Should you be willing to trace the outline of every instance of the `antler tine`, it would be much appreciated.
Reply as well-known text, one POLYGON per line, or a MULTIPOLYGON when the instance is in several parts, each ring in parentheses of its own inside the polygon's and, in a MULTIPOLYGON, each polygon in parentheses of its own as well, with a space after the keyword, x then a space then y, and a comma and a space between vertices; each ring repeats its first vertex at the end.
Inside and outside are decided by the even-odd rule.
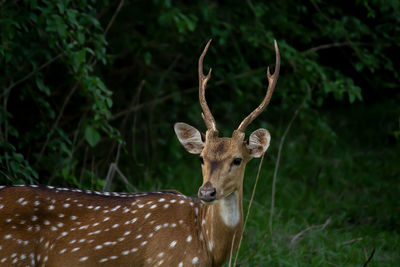
POLYGON ((275 72, 271 75, 269 67, 267 68, 268 88, 266 95, 264 99, 260 105, 242 121, 237 130, 241 132, 244 132, 247 126, 264 110, 269 103, 271 98, 279 76, 280 66, 280 56, 278 46, 276 40, 274 40, 274 44, 276 56, 275 72))
POLYGON ((205 92, 207 83, 211 76, 212 69, 211 67, 207 75, 208 76, 204 76, 203 69, 203 61, 204 57, 206 54, 212 39, 210 39, 207 44, 199 58, 198 64, 199 86, 199 101, 203 111, 202 116, 204 121, 206 125, 209 130, 217 131, 216 126, 216 124, 213 116, 207 104, 207 102, 205 98, 205 92))

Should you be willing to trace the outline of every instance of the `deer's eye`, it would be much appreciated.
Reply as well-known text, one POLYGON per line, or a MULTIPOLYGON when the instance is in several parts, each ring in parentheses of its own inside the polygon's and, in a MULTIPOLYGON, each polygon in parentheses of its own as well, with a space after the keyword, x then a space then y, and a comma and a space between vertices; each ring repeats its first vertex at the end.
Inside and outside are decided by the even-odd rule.
POLYGON ((242 162, 242 158, 236 158, 233 160, 233 164, 237 166, 239 166, 241 163, 242 162))
POLYGON ((200 156, 199 159, 202 165, 204 164, 204 161, 202 156, 200 156))

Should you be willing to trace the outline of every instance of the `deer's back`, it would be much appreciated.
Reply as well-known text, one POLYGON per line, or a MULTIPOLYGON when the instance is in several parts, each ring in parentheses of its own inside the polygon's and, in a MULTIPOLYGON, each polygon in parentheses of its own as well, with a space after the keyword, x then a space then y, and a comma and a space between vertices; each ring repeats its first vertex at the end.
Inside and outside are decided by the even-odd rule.
POLYGON ((0 263, 27 266, 84 266, 141 266, 145 265, 174 266, 191 264, 208 266, 210 263, 200 231, 200 215, 201 203, 178 192, 159 192, 139 194, 104 193, 72 189, 35 186, 21 186, 0 188, 0 263))

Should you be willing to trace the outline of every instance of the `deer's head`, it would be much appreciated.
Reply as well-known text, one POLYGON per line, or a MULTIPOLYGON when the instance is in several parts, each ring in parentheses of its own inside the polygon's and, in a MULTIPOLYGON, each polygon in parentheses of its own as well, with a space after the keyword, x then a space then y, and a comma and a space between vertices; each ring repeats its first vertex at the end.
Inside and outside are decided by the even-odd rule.
POLYGON ((276 55, 276 62, 275 71, 273 75, 267 69, 268 85, 268 89, 265 97, 261 104, 241 122, 230 138, 224 137, 222 138, 218 137, 218 133, 213 115, 208 107, 205 97, 205 91, 207 83, 211 75, 211 68, 206 77, 203 73, 203 60, 211 41, 210 39, 199 59, 198 65, 199 81, 199 99, 203 111, 202 116, 207 128, 206 134, 202 135, 197 129, 185 123, 176 123, 174 127, 175 131, 180 142, 185 148, 189 152, 193 154, 200 154, 200 161, 202 165, 203 183, 198 192, 199 197, 203 203, 210 203, 226 197, 232 193, 242 189, 245 168, 250 159, 261 157, 268 148, 270 143, 270 133, 265 129, 259 129, 250 134, 249 138, 245 140, 245 129, 265 108, 269 103, 279 75, 280 63, 280 56, 276 41, 274 43, 276 55))

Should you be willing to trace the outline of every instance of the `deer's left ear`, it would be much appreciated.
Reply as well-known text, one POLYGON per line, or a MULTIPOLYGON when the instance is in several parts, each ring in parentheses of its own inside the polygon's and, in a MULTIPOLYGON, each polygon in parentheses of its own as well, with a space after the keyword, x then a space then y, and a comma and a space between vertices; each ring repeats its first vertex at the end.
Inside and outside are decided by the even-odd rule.
POLYGON ((203 149, 205 144, 202 138, 202 134, 195 128, 185 123, 179 122, 174 125, 174 129, 179 141, 185 148, 189 153, 195 154, 199 154, 201 153, 203 149))
POLYGON ((257 158, 261 157, 268 148, 269 146, 271 137, 269 132, 265 129, 260 129, 256 130, 250 135, 246 145, 247 148, 251 157, 257 158))

